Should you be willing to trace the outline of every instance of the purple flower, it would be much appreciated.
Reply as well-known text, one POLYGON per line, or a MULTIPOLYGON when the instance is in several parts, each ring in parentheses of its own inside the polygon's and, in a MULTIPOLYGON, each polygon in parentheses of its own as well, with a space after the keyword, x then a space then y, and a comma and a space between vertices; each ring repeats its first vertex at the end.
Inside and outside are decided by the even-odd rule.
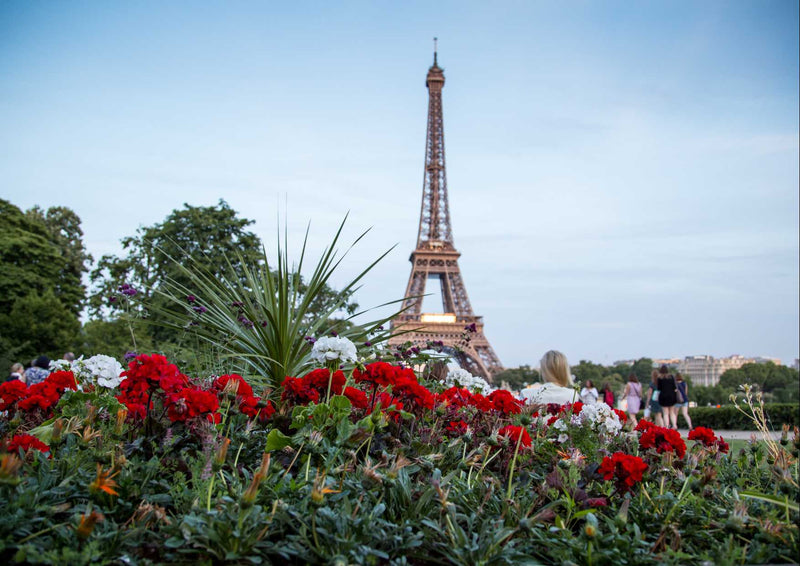
POLYGON ((199 314, 203 314, 203 313, 207 312, 207 308, 201 305, 197 305, 192 307, 192 310, 199 314))
POLYGON ((240 301, 236 301, 231 303, 231 307, 240 309, 244 307, 244 303, 240 301))
POLYGON ((196 302, 196 297, 193 295, 188 295, 186 298, 187 302, 192 303, 196 302))
POLYGON ((365 343, 364 341, 364 346, 368 347, 372 346, 372 343, 368 341, 366 341, 365 343))
POLYGON ((266 328, 268 325, 268 321, 265 320, 261 322, 261 326, 264 328, 266 328))
POLYGON ((476 324, 477 323, 472 323, 466 326, 465 326, 464 330, 468 332, 472 332, 473 333, 477 331, 476 324))
POLYGON ((337 337, 338 335, 338 333, 337 332, 332 330, 331 333, 331 334, 333 337, 337 337))
POLYGON ((316 339, 310 336, 305 336, 304 340, 308 342, 308 343, 313 345, 316 341, 316 339))
POLYGON ((108 300, 110 304, 113 304, 117 302, 117 297, 113 296, 111 297, 109 297, 108 300))
POLYGON ((124 357, 124 361, 128 362, 129 361, 136 358, 138 354, 134 351, 129 351, 125 353, 124 357))

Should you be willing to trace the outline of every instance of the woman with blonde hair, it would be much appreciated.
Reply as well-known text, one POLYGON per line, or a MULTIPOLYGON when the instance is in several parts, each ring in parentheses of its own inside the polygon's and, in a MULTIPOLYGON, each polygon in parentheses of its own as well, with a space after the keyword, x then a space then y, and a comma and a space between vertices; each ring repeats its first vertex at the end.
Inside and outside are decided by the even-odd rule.
POLYGON ((560 404, 573 403, 579 400, 577 392, 573 387, 573 382, 570 372, 570 368, 566 356, 560 352, 552 350, 545 353, 540 362, 540 371, 544 384, 536 389, 525 389, 522 394, 533 404, 544 404, 553 403, 560 404))

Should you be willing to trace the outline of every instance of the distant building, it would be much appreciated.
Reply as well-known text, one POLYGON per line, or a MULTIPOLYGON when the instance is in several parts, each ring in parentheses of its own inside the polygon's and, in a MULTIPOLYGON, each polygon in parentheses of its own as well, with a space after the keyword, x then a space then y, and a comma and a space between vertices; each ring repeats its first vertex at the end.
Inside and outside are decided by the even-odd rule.
POLYGON ((683 374, 690 376, 695 385, 712 386, 716 385, 724 372, 730 369, 737 369, 748 363, 764 363, 771 362, 781 366, 781 359, 762 357, 757 357, 749 358, 739 355, 735 355, 724 358, 718 358, 708 355, 697 355, 695 356, 686 356, 678 365, 678 371, 683 374))
POLYGON ((669 367, 675 367, 679 366, 682 361, 680 358, 667 358, 663 359, 653 359, 653 367, 659 367, 665 365, 669 367))
POLYGON ((800 358, 796 358, 794 359, 793 368, 796 370, 800 371, 800 358))

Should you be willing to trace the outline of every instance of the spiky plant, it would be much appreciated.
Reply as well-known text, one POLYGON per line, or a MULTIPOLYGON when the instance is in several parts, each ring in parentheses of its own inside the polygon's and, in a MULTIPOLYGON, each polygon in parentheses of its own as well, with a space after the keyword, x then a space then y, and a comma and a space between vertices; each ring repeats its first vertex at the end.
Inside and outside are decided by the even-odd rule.
POLYGON ((301 276, 305 262, 309 231, 307 227, 298 263, 290 264, 287 247, 288 233, 278 234, 276 262, 272 264, 265 250, 258 265, 242 264, 241 271, 235 270, 229 261, 221 278, 203 269, 195 258, 188 256, 172 259, 189 282, 188 286, 168 279, 158 291, 167 298, 169 306, 163 313, 171 326, 185 328, 219 352, 222 357, 232 359, 265 385, 276 388, 286 375, 297 375, 310 361, 311 345, 306 338, 326 331, 349 337, 356 345, 369 341, 373 346, 385 341, 392 335, 387 323, 401 311, 366 323, 353 324, 353 319, 374 309, 399 303, 402 299, 360 311, 340 319, 334 318, 346 305, 349 297, 360 288, 360 283, 366 274, 392 250, 394 246, 382 254, 335 294, 322 311, 315 313, 321 293, 328 292, 328 282, 349 252, 370 230, 363 231, 341 255, 337 248, 348 216, 344 217, 328 246, 324 250, 306 281, 301 276), (187 297, 197 298, 188 304, 187 297))

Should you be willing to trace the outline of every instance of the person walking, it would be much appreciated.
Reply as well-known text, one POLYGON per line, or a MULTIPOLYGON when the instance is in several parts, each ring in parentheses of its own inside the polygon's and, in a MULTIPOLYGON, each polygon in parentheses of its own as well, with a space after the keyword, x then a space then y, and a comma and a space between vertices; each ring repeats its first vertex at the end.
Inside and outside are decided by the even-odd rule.
POLYGON ((627 412, 634 428, 638 425, 637 415, 641 407, 642 395, 642 388, 635 373, 631 373, 628 378, 623 394, 627 402, 627 412))
POLYGON ((678 391, 676 382, 674 376, 669 373, 669 369, 666 365, 662 365, 659 371, 657 386, 659 393, 658 401, 661 406, 665 427, 670 428, 677 429, 677 417, 678 409, 676 406, 678 398, 678 391))
POLYGON ((659 375, 658 371, 654 370, 651 375, 651 381, 646 396, 644 418, 646 419, 652 417, 654 423, 658 426, 664 426, 661 406, 659 402, 659 392, 657 384, 659 375))
POLYGON ((676 406, 683 416, 688 426, 689 431, 693 428, 691 419, 688 410, 689 402, 688 389, 688 385, 680 373, 677 373, 675 377, 678 390, 678 402, 676 406))

